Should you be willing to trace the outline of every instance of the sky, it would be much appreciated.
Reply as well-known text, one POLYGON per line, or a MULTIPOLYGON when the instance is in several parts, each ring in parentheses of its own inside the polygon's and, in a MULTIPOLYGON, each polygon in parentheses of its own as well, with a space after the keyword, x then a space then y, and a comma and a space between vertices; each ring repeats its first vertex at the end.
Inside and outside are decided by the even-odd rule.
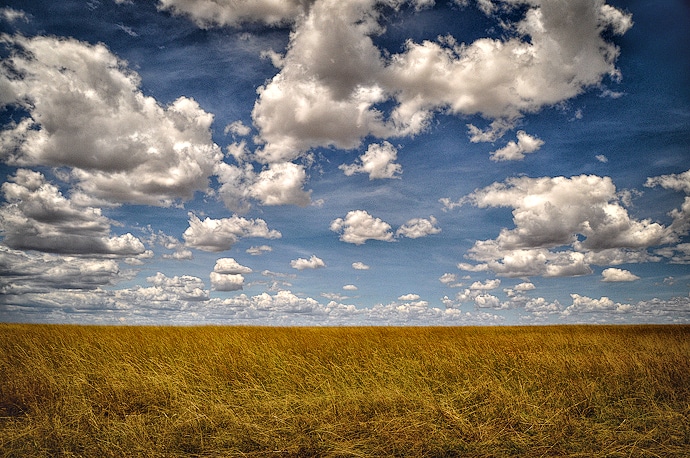
POLYGON ((362 325, 507 325, 587 323, 690 323, 690 5, 687 1, 515 0, 255 0, 113 0, 65 1, 3 0, 0 15, 0 321, 97 324, 362 325))

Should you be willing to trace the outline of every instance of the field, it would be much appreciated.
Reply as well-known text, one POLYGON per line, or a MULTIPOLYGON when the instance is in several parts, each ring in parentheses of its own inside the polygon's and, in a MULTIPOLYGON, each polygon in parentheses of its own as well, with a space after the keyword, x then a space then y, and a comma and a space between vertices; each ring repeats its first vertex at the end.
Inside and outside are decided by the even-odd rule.
POLYGON ((690 326, 604 326, 460 328, 98 327, 0 324, 0 455, 5 456, 236 456, 240 457, 457 456, 505 457, 576 456, 585 457, 690 456, 690 326))

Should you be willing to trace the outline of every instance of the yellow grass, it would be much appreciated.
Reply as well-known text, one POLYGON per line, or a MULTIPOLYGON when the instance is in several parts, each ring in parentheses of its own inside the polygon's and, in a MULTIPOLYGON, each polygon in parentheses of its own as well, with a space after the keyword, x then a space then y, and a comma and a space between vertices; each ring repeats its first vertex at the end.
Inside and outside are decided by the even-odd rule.
POLYGON ((690 326, 601 327, 397 328, 99 327, 0 324, 0 453, 4 456, 301 456, 526 456, 628 457, 633 456, 690 456, 690 326))

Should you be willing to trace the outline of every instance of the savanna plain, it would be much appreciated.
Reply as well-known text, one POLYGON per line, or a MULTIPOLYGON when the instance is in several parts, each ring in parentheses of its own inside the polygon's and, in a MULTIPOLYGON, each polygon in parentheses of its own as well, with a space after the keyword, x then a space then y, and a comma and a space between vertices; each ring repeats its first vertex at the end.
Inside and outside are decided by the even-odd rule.
POLYGON ((407 328, 403 327, 310 328, 274 327, 126 327, 0 324, 0 453, 4 456, 127 456, 348 457, 352 456, 469 457, 540 456, 612 457, 646 456, 657 457, 690 456, 690 326, 596 326, 407 328))

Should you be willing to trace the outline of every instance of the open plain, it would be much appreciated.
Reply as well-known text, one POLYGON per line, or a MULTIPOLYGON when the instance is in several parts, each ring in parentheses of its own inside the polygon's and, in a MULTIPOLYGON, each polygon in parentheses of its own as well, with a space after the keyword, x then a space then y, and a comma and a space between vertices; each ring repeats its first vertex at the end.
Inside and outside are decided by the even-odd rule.
POLYGON ((0 453, 5 456, 270 456, 274 457, 345 456, 586 456, 590 457, 687 456, 690 445, 690 326, 599 326, 415 328, 107 327, 1 324, 0 329, 0 453))

